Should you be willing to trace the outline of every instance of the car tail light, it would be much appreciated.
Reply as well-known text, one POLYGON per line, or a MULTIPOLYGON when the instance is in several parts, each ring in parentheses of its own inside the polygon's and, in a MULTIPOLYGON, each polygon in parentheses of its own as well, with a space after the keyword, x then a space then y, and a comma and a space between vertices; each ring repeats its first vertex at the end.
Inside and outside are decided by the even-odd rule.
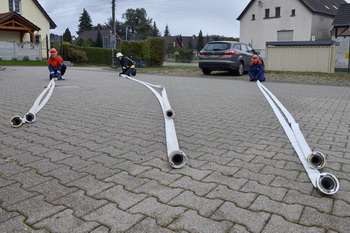
POLYGON ((201 55, 205 55, 205 52, 204 51, 200 51, 199 55, 200 54, 201 55))
POLYGON ((236 53, 236 51, 227 51, 222 54, 224 55, 235 55, 236 53))

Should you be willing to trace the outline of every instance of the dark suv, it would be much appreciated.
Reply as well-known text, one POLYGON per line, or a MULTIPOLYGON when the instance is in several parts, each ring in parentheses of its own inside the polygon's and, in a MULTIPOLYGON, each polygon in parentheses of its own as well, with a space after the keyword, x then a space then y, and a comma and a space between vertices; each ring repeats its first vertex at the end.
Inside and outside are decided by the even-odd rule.
POLYGON ((259 52, 255 51, 252 47, 244 43, 237 42, 231 41, 214 41, 206 44, 204 48, 200 51, 199 58, 199 66, 204 74, 209 75, 213 71, 226 71, 234 72, 238 75, 243 75, 244 71, 247 71, 250 63, 254 54, 259 54, 259 52))

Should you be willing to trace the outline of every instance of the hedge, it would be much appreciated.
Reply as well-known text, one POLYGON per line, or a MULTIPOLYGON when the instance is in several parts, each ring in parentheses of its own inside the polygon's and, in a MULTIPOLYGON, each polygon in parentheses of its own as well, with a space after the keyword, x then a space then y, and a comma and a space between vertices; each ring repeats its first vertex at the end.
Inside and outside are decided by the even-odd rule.
MULTIPOLYGON (((166 47, 166 43, 164 38, 150 38, 144 41, 122 41, 114 52, 115 53, 120 52, 127 56, 137 57, 140 60, 146 61, 149 66, 160 66, 163 64, 165 55, 166 47)), ((98 64, 107 64, 107 61, 109 61, 112 55, 112 49, 107 49, 92 47, 85 47, 75 46, 68 43, 63 43, 63 59, 79 64, 79 63, 98 64)))

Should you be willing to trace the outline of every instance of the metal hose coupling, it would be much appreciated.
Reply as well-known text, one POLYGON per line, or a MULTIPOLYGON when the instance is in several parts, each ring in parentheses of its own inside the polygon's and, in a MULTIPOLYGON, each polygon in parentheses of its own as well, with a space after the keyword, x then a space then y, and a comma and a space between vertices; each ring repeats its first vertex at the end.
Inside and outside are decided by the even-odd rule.
POLYGON ((172 152, 168 155, 170 165, 174 168, 181 168, 186 164, 187 158, 186 154, 183 151, 177 150, 172 152))
POLYGON ((332 174, 330 173, 321 173, 318 177, 316 181, 316 185, 319 190, 323 193, 329 195, 335 194, 339 189, 339 183, 338 179, 332 174))
POLYGON ((23 124, 23 120, 22 117, 18 116, 13 116, 11 119, 11 126, 16 128, 21 126, 23 124))
POLYGON ((325 157, 325 155, 323 153, 316 151, 314 152, 313 152, 307 156, 307 161, 311 167, 315 169, 319 169, 323 168, 326 162, 325 157))
POLYGON ((36 119, 36 115, 34 113, 28 112, 27 114, 26 112, 25 119, 26 123, 33 123, 36 119))

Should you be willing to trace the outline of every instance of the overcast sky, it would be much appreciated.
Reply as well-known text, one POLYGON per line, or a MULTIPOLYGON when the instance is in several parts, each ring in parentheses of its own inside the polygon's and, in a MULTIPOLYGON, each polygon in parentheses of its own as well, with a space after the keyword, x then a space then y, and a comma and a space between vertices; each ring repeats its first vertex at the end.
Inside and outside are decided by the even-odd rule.
MULTIPOLYGON (((236 19, 248 4, 250 0, 177 0, 173 1, 165 0, 116 0, 116 20, 124 22, 121 16, 129 8, 145 8, 148 18, 152 18, 163 36, 166 24, 168 24, 171 35, 179 35, 186 36, 197 35, 201 29, 204 35, 220 35, 229 37, 239 37, 239 23, 236 19)), ((72 35, 76 35, 78 29, 79 19, 85 7, 91 18, 93 25, 101 24, 104 25, 112 15, 111 6, 112 0, 61 0, 57 1, 47 0, 38 0, 41 5, 56 24, 57 28, 51 31, 51 33, 62 35, 68 27, 72 35)))

